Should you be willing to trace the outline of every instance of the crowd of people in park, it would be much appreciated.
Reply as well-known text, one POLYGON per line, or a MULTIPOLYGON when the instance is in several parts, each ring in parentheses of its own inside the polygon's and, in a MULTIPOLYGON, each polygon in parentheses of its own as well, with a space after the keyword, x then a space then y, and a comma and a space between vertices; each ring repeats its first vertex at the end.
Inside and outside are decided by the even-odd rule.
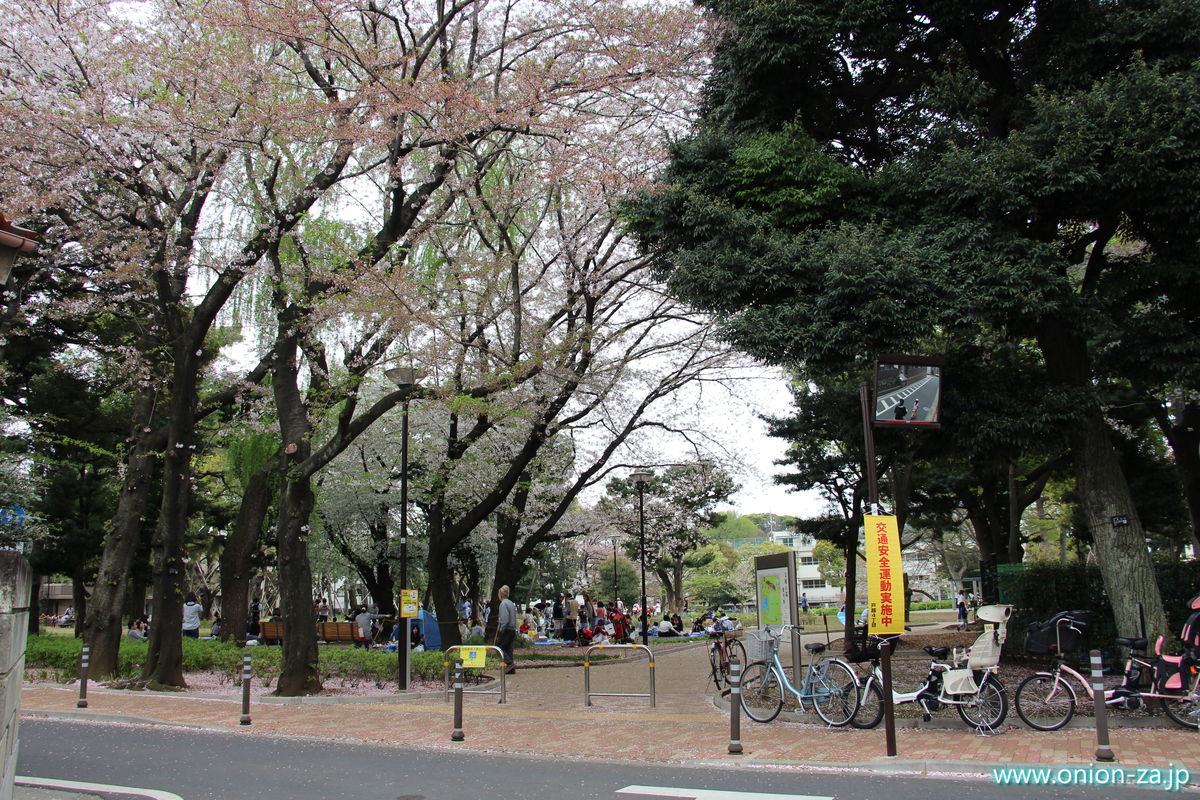
MULTIPOLYGON (((484 642, 494 604, 484 602, 479 609, 467 597, 456 604, 460 639, 467 644, 495 644, 503 651, 507 672, 514 672, 514 647, 519 633, 536 643, 584 646, 611 643, 633 643, 641 640, 642 607, 638 601, 627 607, 620 597, 608 602, 593 598, 588 591, 561 592, 554 599, 531 602, 520 609, 511 598, 508 585, 498 588, 496 599, 497 618, 492 641, 484 642)), ((327 601, 320 599, 313 601, 317 622, 334 622, 340 616, 354 625, 356 648, 397 647, 400 629, 394 615, 382 613, 374 604, 360 604, 346 610, 331 607, 327 601)), ((660 603, 646 604, 647 636, 662 639, 703 635, 741 627, 734 619, 710 609, 685 622, 688 605, 685 600, 682 611, 664 611, 660 603)), ((199 639, 203 607, 194 592, 188 592, 182 606, 182 635, 199 639)), ((256 596, 248 609, 245 634, 247 644, 273 643, 262 638, 263 605, 256 596)), ((425 618, 433 616, 422 610, 421 617, 409 620, 409 647, 416 651, 424 650, 427 644, 425 618)), ((143 615, 131 621, 125 637, 134 641, 148 640, 150 619, 143 615)), ((208 638, 218 638, 222 627, 219 614, 214 617, 208 638)), ((281 610, 275 607, 269 621, 282 621, 281 610)))

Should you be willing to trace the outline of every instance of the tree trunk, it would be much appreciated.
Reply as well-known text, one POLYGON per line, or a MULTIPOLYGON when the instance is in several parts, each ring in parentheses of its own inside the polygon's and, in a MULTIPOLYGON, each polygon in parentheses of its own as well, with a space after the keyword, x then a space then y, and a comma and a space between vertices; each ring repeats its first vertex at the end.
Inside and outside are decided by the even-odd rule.
POLYGON ((1169 634, 1157 581, 1145 542, 1143 530, 1111 440, 1109 427, 1097 409, 1088 413, 1085 426, 1072 432, 1071 438, 1078 492, 1096 550, 1097 560, 1114 611, 1119 635, 1131 637, 1139 635, 1138 603, 1145 607, 1146 634, 1152 644, 1157 636, 1169 634), (1119 517, 1128 521, 1125 525, 1116 524, 1119 517))
POLYGON ((300 466, 310 457, 312 431, 299 386, 297 360, 298 342, 293 319, 284 312, 280 317, 273 362, 272 384, 283 447, 277 540, 279 593, 284 622, 283 648, 281 670, 275 694, 283 696, 298 696, 316 693, 322 689, 318 668, 318 650, 312 594, 312 576, 307 547, 310 520, 315 502, 310 477, 300 466))
POLYGON ((85 584, 85 570, 83 564, 78 564, 72 575, 72 601, 75 612, 74 635, 78 638, 82 637, 82 632, 88 613, 88 597, 85 584))
MULTIPOLYGON (((187 531, 192 477, 192 458, 195 448, 196 411, 199 404, 198 382, 200 352, 193 343, 203 339, 180 318, 172 316, 169 325, 175 339, 166 446, 163 455, 161 506, 153 543, 153 615, 145 673, 151 685, 184 687, 181 625, 185 567, 184 539, 187 531)), ((173 305, 168 314, 178 314, 173 305)))
POLYGON ((448 562, 448 554, 438 551, 431 543, 427 557, 427 570, 429 577, 429 588, 433 598, 435 613, 437 617, 441 636, 441 642, 443 650, 449 647, 462 644, 460 633, 457 623, 457 612, 453 595, 453 574, 448 562))
POLYGON ((683 588, 684 574, 684 565, 682 556, 677 558, 672 566, 672 589, 670 603, 670 610, 674 613, 682 613, 684 594, 683 588))
POLYGON ((1091 385, 1090 365, 1084 340, 1066 327, 1061 318, 1045 321, 1039 341, 1049 375, 1066 386, 1085 405, 1078 420, 1068 432, 1079 498, 1095 547, 1094 551, 1114 612, 1119 635, 1130 637, 1139 635, 1139 603, 1144 607, 1147 628, 1145 632, 1152 643, 1157 636, 1168 633, 1166 619, 1151 560, 1145 544, 1144 533, 1127 483, 1111 440, 1111 430, 1090 393, 1091 385))
POLYGON ((857 545, 859 526, 859 520, 863 519, 860 513, 858 520, 848 520, 844 551, 844 555, 846 563, 845 584, 845 617, 843 635, 847 643, 852 640, 854 633, 853 629, 856 621, 855 606, 855 597, 857 589, 857 545))
MULTIPOLYGON (((497 532, 497 550, 493 581, 492 585, 495 590, 489 597, 489 602, 498 607, 498 601, 493 597, 502 585, 510 586, 513 598, 517 596, 516 586, 523 570, 523 562, 518 563, 516 548, 520 525, 519 520, 499 512, 496 516, 497 532)), ((485 630, 485 640, 491 642, 495 639, 497 624, 497 608, 493 608, 485 630)))
MULTIPOLYGON (((1200 554, 1200 407, 1192 403, 1184 403, 1173 422, 1161 404, 1156 410, 1155 417, 1172 450, 1176 471, 1182 487, 1182 493, 1188 509, 1192 538, 1196 552, 1200 554)), ((1174 408, 1179 408, 1178 402, 1174 408)))
POLYGON ((119 647, 124 633, 122 618, 128 581, 143 533, 142 522, 148 506, 151 484, 156 474, 157 458, 153 451, 166 440, 147 432, 152 426, 156 394, 148 389, 140 394, 134 406, 132 442, 127 458, 124 479, 118 499, 117 508, 107 535, 89 611, 84 628, 84 641, 90 648, 90 676, 98 680, 113 678, 117 673, 119 647))
POLYGON ((269 460, 251 475, 243 495, 237 518, 227 539, 220 558, 221 619, 220 640, 245 642, 253 566, 252 561, 262 536, 264 523, 274 498, 272 481, 279 469, 280 461, 277 457, 269 460))
POLYGON ((30 584, 30 596, 28 602, 28 607, 30 611, 27 616, 27 635, 31 636, 40 635, 40 620, 42 611, 40 602, 40 598, 43 576, 37 572, 33 572, 30 584))
POLYGON ((278 532, 278 557, 280 600, 284 622, 282 664, 275 694, 281 696, 300 696, 318 693, 322 688, 318 667, 319 652, 317 643, 315 613, 312 600, 312 577, 307 548, 308 523, 315 503, 310 480, 305 477, 286 482, 281 493, 278 532))
POLYGON ((378 608, 379 613, 393 617, 397 615, 395 579, 391 572, 388 526, 386 522, 375 522, 369 525, 370 534, 374 544, 375 560, 361 573, 370 595, 378 608))

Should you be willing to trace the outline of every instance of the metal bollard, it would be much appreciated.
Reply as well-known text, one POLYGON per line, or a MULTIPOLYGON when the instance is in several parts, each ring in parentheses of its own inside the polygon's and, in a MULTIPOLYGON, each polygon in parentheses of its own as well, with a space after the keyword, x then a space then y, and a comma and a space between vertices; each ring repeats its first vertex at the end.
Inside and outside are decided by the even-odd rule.
POLYGON ((730 660, 730 692, 729 696, 730 706, 730 740, 727 751, 731 754, 742 754, 743 750, 740 737, 741 679, 741 665, 735 654, 730 660))
POLYGON ((650 685, 649 689, 650 699, 650 707, 652 708, 656 707, 656 695, 655 672, 655 663, 653 654, 651 653, 649 657, 649 681, 650 685))
POLYGON ((241 725, 251 725, 250 706, 251 682, 252 673, 251 664, 252 658, 250 654, 245 654, 243 658, 242 681, 242 706, 240 722, 241 725))
POLYGON ((1090 652, 1091 661, 1092 683, 1094 701, 1097 747, 1095 753, 1095 760, 1101 762, 1112 762, 1116 760, 1109 743, 1106 700, 1101 653, 1098 649, 1090 652))
POLYGON ((462 662, 458 661, 455 668, 454 699, 454 715, 453 722, 454 726, 450 739, 454 742, 464 741, 463 724, 463 704, 464 670, 462 662))
POLYGON ((90 653, 90 646, 84 645, 81 652, 80 669, 80 685, 79 694, 77 702, 77 708, 88 708, 87 693, 88 676, 90 653))

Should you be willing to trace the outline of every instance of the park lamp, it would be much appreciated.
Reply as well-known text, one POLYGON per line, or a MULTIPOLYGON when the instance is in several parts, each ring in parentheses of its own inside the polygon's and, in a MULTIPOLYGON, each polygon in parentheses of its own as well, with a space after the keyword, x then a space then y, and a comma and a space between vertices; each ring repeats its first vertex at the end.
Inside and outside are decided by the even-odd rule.
POLYGON ((648 620, 646 582, 645 531, 644 496, 646 484, 652 476, 650 472, 636 471, 630 474, 630 479, 638 488, 639 534, 639 552, 641 587, 641 633, 642 645, 648 647, 648 620))
POLYGON ((410 367, 396 367, 384 371, 385 376, 399 389, 404 389, 416 386, 425 375, 425 371, 410 367))
MULTIPOLYGON (((400 581, 402 590, 408 588, 408 443, 409 437, 408 408, 411 391, 425 375, 424 371, 411 367, 397 367, 385 370, 385 376, 401 390, 409 390, 402 401, 401 484, 400 513, 400 581)), ((402 691, 408 691, 411 682, 410 627, 404 614, 402 601, 398 610, 398 623, 402 629, 397 636, 398 670, 398 688, 402 691)))

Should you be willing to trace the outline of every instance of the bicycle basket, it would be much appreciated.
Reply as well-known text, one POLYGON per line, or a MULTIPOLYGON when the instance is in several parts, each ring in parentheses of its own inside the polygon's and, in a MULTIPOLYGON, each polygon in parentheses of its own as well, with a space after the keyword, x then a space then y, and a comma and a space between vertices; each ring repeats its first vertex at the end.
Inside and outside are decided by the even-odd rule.
POLYGON ((1082 633, 1086 631, 1090 620, 1090 611, 1068 611, 1059 613, 1045 621, 1031 623, 1027 632, 1024 645, 1026 653, 1032 655, 1048 655, 1056 653, 1060 642, 1063 654, 1076 651, 1082 642, 1082 633))
POLYGON ((849 646, 844 654, 844 659, 852 663, 860 663, 873 660, 877 660, 881 658, 879 643, 864 636, 854 636, 850 641, 849 646))
POLYGON ((764 630, 746 630, 744 644, 747 654, 747 658, 751 661, 762 661, 769 660, 773 655, 776 638, 771 632, 764 630))

